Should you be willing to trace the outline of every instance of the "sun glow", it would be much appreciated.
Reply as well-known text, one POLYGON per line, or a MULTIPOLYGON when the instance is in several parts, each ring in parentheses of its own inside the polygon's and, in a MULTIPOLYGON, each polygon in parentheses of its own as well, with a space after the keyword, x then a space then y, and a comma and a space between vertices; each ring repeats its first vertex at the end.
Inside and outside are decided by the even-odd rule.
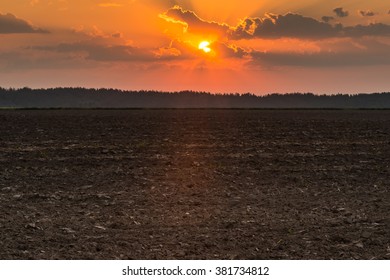
POLYGON ((201 41, 203 42, 200 42, 198 47, 199 49, 204 51, 205 53, 209 53, 211 52, 211 48, 208 46, 210 46, 210 42, 206 41, 201 41))

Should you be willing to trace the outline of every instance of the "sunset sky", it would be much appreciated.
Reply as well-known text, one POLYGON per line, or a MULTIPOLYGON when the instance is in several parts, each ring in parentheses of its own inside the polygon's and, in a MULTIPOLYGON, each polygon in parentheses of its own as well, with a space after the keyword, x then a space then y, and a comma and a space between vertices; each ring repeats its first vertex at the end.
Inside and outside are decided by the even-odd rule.
POLYGON ((223 0, 29 0, 2 0, 0 4, 0 87, 30 87, 34 88, 63 86, 108 87, 132 90, 147 89, 175 91, 182 90, 239 93, 251 92, 257 94, 280 92, 349 93, 390 91, 390 0, 363 1, 359 0, 223 0))

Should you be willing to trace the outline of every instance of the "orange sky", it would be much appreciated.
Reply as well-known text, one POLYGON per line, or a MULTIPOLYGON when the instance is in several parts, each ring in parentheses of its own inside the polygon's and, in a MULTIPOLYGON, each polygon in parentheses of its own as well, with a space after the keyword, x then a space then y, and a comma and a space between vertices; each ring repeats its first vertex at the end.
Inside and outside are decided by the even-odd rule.
POLYGON ((66 86, 109 87, 127 89, 183 90, 187 89, 216 92, 252 92, 258 94, 282 92, 348 93, 390 91, 390 51, 390 2, 381 0, 363 1, 341 0, 256 1, 234 0, 230 1, 188 0, 90 0, 86 1, 66 0, 1 0, 0 8, 0 87, 47 87, 66 86), (210 53, 198 48, 199 44, 205 41, 210 53))

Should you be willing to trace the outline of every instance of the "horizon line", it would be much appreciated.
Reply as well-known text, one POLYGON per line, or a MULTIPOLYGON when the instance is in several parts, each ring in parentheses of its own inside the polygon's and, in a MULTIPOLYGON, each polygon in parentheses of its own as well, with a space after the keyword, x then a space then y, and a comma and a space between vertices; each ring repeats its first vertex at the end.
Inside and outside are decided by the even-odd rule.
POLYGON ((213 95, 217 96, 222 95, 237 95, 241 96, 250 95, 258 97, 262 97, 276 95, 303 95, 326 96, 334 96, 338 95, 349 96, 365 95, 382 94, 390 93, 390 91, 372 92, 346 93, 341 92, 333 93, 318 93, 307 91, 308 92, 303 91, 287 92, 282 93, 280 92, 271 92, 262 94, 258 94, 251 92, 215 92, 200 90, 194 90, 188 89, 172 91, 149 89, 123 89, 119 88, 99 87, 68 86, 44 87, 31 87, 27 86, 21 87, 8 87, 8 88, 0 86, 0 90, 12 91, 29 90, 35 91, 38 90, 49 90, 64 89, 68 89, 75 90, 73 89, 93 90, 97 91, 102 90, 108 90, 122 92, 133 93, 150 92, 168 94, 192 93, 213 95))

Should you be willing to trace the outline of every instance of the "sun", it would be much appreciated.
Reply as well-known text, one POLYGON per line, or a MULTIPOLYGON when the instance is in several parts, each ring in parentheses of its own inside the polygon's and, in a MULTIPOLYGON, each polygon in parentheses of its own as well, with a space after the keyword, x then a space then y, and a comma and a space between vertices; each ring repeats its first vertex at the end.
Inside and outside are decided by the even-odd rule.
POLYGON ((199 49, 204 51, 205 53, 209 53, 211 52, 210 43, 209 41, 204 41, 200 42, 198 47, 199 49))

